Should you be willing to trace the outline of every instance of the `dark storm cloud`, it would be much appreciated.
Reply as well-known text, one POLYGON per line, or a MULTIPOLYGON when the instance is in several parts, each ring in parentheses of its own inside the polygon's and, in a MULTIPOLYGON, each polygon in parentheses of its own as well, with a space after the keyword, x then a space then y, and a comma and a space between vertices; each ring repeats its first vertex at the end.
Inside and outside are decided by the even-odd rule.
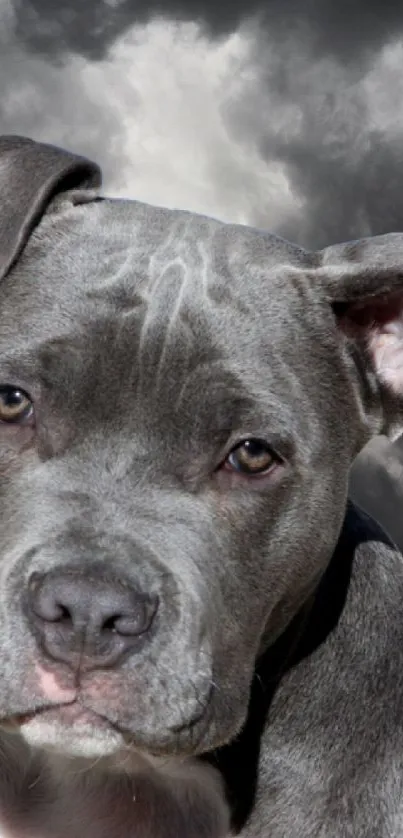
MULTIPOLYGON (((198 21, 209 38, 217 39, 245 25, 255 40, 254 54, 255 78, 250 97, 224 115, 234 139, 248 134, 248 141, 254 143, 263 160, 283 167, 296 199, 295 210, 277 224, 276 231, 306 246, 321 247, 332 241, 403 228, 403 201, 400 183, 402 167, 402 137, 372 125, 368 105, 358 92, 348 94, 346 90, 357 85, 374 64, 383 47, 398 40, 403 33, 403 4, 346 0, 257 0, 209 0, 78 0, 22 0, 15 6, 17 39, 29 49, 58 62, 72 52, 97 61, 106 56, 113 43, 134 24, 145 23, 159 15, 172 20, 198 21), (287 106, 301 111, 298 133, 288 131, 287 120, 282 128, 278 123, 279 114, 287 106), (323 84, 320 67, 326 61, 329 75, 327 86, 323 84)), ((265 224, 264 207, 255 206, 253 223, 265 224)))
POLYGON ((80 52, 89 57, 102 57, 114 39, 134 23, 145 22, 158 15, 181 20, 200 21, 210 35, 218 37, 236 30, 247 18, 258 16, 273 41, 286 41, 290 38, 309 42, 316 53, 332 54, 358 67, 361 61, 366 61, 387 41, 396 36, 402 27, 403 9, 401 0, 369 2, 365 0, 282 0, 223 0, 131 0, 45 0, 20 0, 17 11, 19 36, 33 47, 59 56, 64 49, 80 52))
POLYGON ((352 165, 348 148, 340 152, 336 158, 328 157, 325 149, 302 144, 304 138, 279 153, 279 157, 288 163, 288 170, 294 189, 304 196, 306 213, 292 215, 280 227, 279 232, 290 239, 320 247, 342 239, 353 239, 361 236, 402 230, 403 226, 403 198, 401 176, 403 169, 402 138, 392 139, 378 131, 368 131, 368 149, 363 150, 358 164, 352 165))

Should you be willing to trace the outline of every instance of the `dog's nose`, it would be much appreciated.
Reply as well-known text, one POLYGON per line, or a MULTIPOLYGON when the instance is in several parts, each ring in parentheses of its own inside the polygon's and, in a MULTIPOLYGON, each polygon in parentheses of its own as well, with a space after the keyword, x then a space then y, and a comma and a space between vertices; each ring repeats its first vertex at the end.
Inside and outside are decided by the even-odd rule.
POLYGON ((74 569, 43 574, 33 573, 28 584, 28 615, 31 626, 44 653, 54 660, 68 664, 72 668, 96 669, 116 666, 126 654, 140 649, 149 631, 158 606, 158 596, 141 593, 123 579, 104 576, 99 573, 85 573, 74 569))

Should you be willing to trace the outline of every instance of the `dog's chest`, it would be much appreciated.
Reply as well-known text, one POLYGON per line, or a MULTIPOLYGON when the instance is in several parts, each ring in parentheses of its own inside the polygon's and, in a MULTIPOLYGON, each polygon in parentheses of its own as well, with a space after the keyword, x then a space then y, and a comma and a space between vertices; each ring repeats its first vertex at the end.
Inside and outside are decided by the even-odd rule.
POLYGON ((23 760, 10 761, 0 774, 0 838, 129 838, 227 838, 229 818, 220 777, 216 772, 195 761, 151 765, 141 758, 133 761, 128 758, 121 760, 119 765, 93 766, 67 758, 52 758, 44 754, 42 763, 38 760, 27 784, 23 760), (5 779, 2 788, 1 775, 5 779))

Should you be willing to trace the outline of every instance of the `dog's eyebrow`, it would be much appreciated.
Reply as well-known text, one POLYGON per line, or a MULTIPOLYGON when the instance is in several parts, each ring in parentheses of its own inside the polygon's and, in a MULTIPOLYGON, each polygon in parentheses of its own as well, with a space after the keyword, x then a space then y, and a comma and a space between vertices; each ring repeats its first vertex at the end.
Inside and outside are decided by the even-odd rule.
POLYGON ((38 359, 27 353, 22 354, 18 351, 7 355, 0 356, 0 380, 4 383, 18 383, 19 378, 25 381, 32 381, 38 378, 39 368, 38 359))
POLYGON ((24 383, 39 386, 51 386, 63 380, 71 371, 72 365, 77 363, 79 356, 77 348, 72 341, 62 339, 56 340, 41 341, 23 348, 18 348, 0 355, 0 380, 4 383, 19 383, 22 387, 24 383))

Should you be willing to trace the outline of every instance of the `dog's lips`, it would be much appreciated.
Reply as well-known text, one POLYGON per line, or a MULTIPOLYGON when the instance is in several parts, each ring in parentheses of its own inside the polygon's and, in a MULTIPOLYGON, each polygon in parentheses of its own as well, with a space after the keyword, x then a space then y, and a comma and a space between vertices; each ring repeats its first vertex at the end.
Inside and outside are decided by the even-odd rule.
POLYGON ((29 714, 25 714, 17 715, 10 720, 10 723, 16 726, 20 727, 30 722, 31 720, 35 718, 36 714, 37 713, 33 713, 29 714))
POLYGON ((1 718, 0 722, 0 726, 2 730, 9 731, 14 731, 18 730, 21 726, 27 723, 33 719, 35 714, 16 714, 18 715, 1 718))
POLYGON ((111 724, 105 718, 75 702, 67 704, 43 708, 23 714, 19 714, 7 720, 9 726, 22 728, 37 720, 42 720, 48 724, 55 724, 68 727, 74 725, 75 727, 79 726, 96 728, 98 730, 105 730, 111 728, 111 724))
POLYGON ((73 702, 77 696, 77 688, 69 683, 66 685, 62 680, 62 672, 56 674, 37 662, 35 665, 35 675, 38 680, 38 685, 41 693, 50 704, 63 705, 73 702))

